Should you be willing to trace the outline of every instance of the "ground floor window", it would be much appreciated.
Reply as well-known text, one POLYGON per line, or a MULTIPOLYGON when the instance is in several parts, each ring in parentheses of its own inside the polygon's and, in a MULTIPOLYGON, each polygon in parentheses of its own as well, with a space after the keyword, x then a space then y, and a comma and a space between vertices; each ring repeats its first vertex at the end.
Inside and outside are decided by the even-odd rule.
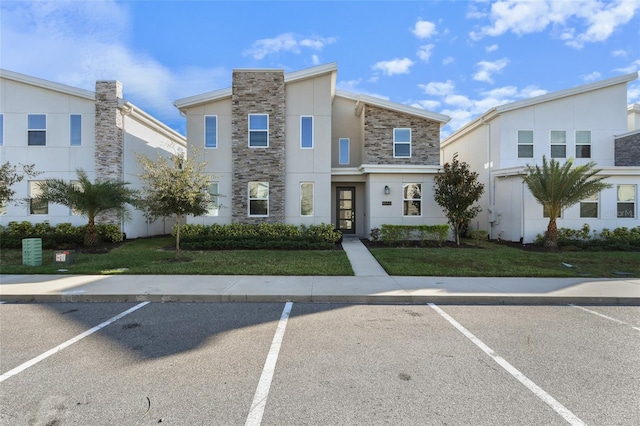
POLYGON ((219 216, 219 186, 218 182, 211 182, 208 188, 208 197, 209 197, 207 205, 207 216, 219 216))
POLYGON ((249 182, 249 216, 267 217, 269 214, 269 182, 249 182))
POLYGON ((300 216, 313 216, 314 212, 314 182, 300 182, 300 216))
POLYGON ((617 218, 635 218, 635 214, 636 190, 636 185, 625 185, 617 185, 617 218))
POLYGON ((421 183, 407 183, 403 185, 403 216, 421 216, 421 203, 422 199, 421 190, 421 183))
POLYGON ((598 218, 598 208, 599 194, 596 193, 590 197, 583 199, 580 203, 580 218, 598 218))
POLYGON ((48 214, 48 203, 44 202, 39 202, 33 199, 40 195, 41 191, 39 184, 44 181, 29 181, 29 187, 30 209, 29 213, 34 215, 39 214, 48 214))

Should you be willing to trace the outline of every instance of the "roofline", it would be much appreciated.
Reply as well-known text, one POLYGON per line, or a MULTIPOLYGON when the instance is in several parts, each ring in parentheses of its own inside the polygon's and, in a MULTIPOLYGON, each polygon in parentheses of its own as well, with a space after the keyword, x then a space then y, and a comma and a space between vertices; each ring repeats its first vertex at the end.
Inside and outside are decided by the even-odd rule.
POLYGON ((628 112, 636 112, 640 113, 640 103, 635 103, 628 106, 628 112))
POLYGON ((352 100, 366 104, 377 106, 382 108, 389 109, 420 117, 427 118, 440 122, 444 125, 452 119, 449 116, 410 106, 390 101, 364 94, 358 94, 338 89, 336 89, 336 96, 352 100))
POLYGON ((75 87, 38 78, 15 72, 3 69, 0 69, 0 78, 14 81, 25 84, 39 87, 71 95, 90 100, 95 101, 95 92, 75 87))
POLYGON ((128 115, 140 121, 146 125, 160 132, 161 134, 185 147, 187 146, 187 141, 186 137, 171 128, 135 105, 128 101, 121 100, 119 103, 119 107, 125 110, 125 115, 128 115))

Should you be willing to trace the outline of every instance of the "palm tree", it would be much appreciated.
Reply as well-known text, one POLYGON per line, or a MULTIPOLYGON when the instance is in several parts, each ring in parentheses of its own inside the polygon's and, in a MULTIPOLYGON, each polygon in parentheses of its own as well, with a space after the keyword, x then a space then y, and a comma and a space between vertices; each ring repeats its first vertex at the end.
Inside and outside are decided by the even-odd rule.
POLYGON ((129 183, 113 180, 97 181, 93 183, 89 180, 86 173, 81 169, 76 170, 78 180, 69 182, 59 179, 47 179, 39 184, 40 194, 34 198, 34 202, 50 202, 67 206, 88 219, 88 223, 84 238, 84 246, 95 246, 98 242, 98 234, 95 222, 96 217, 101 214, 114 211, 120 215, 126 213, 126 204, 131 204, 134 200, 135 191, 125 187, 129 183))
POLYGON ((612 185, 602 182, 607 176, 594 176, 602 170, 594 168, 596 162, 592 162, 572 168, 574 159, 569 159, 562 165, 552 158, 550 162, 543 156, 542 167, 527 165, 527 175, 524 180, 535 199, 543 206, 545 213, 549 215, 549 220, 544 245, 553 249, 557 248, 557 240, 558 236, 556 220, 563 210, 595 194, 612 185))

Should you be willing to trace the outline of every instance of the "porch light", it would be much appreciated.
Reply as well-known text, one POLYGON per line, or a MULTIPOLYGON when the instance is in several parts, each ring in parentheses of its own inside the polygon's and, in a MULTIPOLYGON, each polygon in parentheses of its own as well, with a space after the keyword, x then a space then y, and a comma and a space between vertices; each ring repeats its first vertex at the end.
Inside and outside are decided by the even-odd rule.
POLYGON ((385 185, 384 189, 384 193, 385 195, 389 195, 390 193, 390 189, 388 185, 385 185))

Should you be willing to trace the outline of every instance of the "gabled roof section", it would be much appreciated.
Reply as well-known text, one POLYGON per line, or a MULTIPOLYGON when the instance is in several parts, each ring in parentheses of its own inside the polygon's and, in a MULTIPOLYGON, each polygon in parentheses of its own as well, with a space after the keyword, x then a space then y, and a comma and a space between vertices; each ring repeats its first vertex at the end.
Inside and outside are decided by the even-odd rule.
POLYGON ((49 90, 82 98, 89 100, 95 101, 95 92, 70 86, 30 76, 3 69, 0 69, 0 78, 10 80, 29 85, 38 87, 49 90))
MULTIPOLYGON (((226 88, 176 100, 173 105, 180 110, 211 102, 218 101, 232 96, 232 88, 226 88)), ((335 73, 337 70, 337 63, 331 63, 305 69, 285 74, 284 79, 285 83, 291 83, 317 77, 329 73, 335 73)), ((270 69, 238 69, 237 71, 270 71, 270 69)))
POLYGON ((120 99, 118 105, 124 112, 126 114, 144 124, 148 127, 158 132, 169 139, 185 147, 186 147, 187 143, 186 137, 176 131, 130 102, 120 99))
POLYGON ((406 105, 389 101, 369 95, 361 94, 357 94, 342 90, 336 90, 336 96, 356 101, 356 115, 360 115, 362 111, 362 107, 366 104, 376 106, 381 108, 388 109, 415 116, 426 118, 446 124, 451 118, 445 115, 406 105))

